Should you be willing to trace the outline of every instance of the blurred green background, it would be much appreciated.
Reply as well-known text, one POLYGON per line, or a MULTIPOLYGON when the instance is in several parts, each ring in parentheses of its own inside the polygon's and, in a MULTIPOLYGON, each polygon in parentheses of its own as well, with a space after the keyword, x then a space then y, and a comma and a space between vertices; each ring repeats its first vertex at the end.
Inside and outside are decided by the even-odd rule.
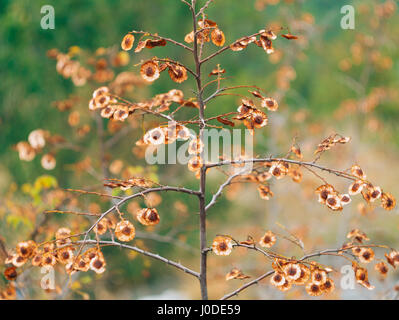
MULTIPOLYGON (((225 34, 227 43, 266 27, 280 25, 301 37, 297 42, 280 38, 274 42, 276 53, 269 56, 254 45, 241 52, 225 52, 205 67, 204 78, 219 62, 226 71, 227 85, 255 84, 279 100, 280 110, 270 116, 270 125, 255 135, 256 149, 260 155, 285 155, 293 136, 297 135, 306 156, 310 159, 316 144, 333 131, 352 137, 352 143, 321 159, 333 167, 345 169, 357 161, 373 180, 395 195, 399 189, 395 183, 399 177, 397 168, 399 135, 397 123, 399 116, 398 14, 395 1, 330 1, 326 0, 282 1, 223 1, 215 0, 207 11, 209 19, 216 21, 225 34), (356 9, 356 30, 343 30, 340 26, 341 6, 351 3, 356 9)), ((77 57, 83 63, 101 47, 119 51, 121 39, 129 30, 144 30, 182 41, 192 28, 191 16, 185 5, 178 0, 76 0, 60 1, 0 0, 0 7, 0 207, 0 234, 10 248, 26 238, 41 219, 41 211, 51 209, 51 202, 32 200, 32 195, 24 191, 23 186, 46 174, 54 176, 62 188, 90 188, 102 183, 93 172, 76 173, 71 165, 90 157, 94 171, 100 171, 99 145, 96 116, 87 108, 93 89, 101 85, 90 83, 82 87, 75 87, 71 81, 56 73, 55 62, 45 55, 53 47, 65 53, 77 45, 83 53, 77 57), (49 173, 40 166, 40 156, 30 162, 20 161, 13 146, 20 141, 26 141, 30 132, 38 127, 64 137, 69 143, 79 145, 79 150, 68 148, 56 151, 57 167, 49 173), (90 133, 81 138, 67 122, 68 112, 61 112, 53 105, 54 101, 64 100, 73 95, 80 97, 73 109, 79 111, 81 122, 91 125, 90 133), (52 5, 55 10, 55 30, 41 30, 42 5, 52 5), (25 210, 30 211, 29 219, 23 219, 25 210)), ((309 175, 304 179, 303 186, 284 181, 273 186, 275 197, 267 203, 258 199, 256 188, 231 189, 231 196, 220 200, 209 217, 209 241, 217 234, 228 234, 243 239, 249 234, 259 237, 265 229, 276 229, 276 221, 303 235, 307 249, 340 245, 351 228, 360 227, 376 242, 399 245, 397 211, 387 213, 378 208, 362 212, 357 202, 337 216, 318 205, 312 192, 319 182, 309 175)), ((197 284, 192 280, 159 263, 115 249, 105 248, 108 270, 100 278, 90 274, 81 276, 73 289, 62 294, 71 298, 126 298, 160 297, 183 298, 198 297, 197 284)), ((196 268, 198 264, 197 204, 188 197, 175 194, 164 194, 158 209, 162 217, 162 224, 149 231, 139 227, 142 233, 137 244, 174 259, 183 261, 196 268)), ((198 182, 189 171, 179 166, 163 166, 143 169, 145 162, 130 151, 142 134, 142 123, 139 118, 132 129, 107 152, 108 162, 119 159, 133 172, 145 171, 163 183, 197 188, 198 182)), ((241 283, 224 283, 224 274, 237 264, 248 274, 255 276, 264 270, 263 261, 251 253, 246 257, 229 257, 221 268, 221 257, 210 257, 210 292, 216 297, 230 291, 241 283)), ((153 56, 172 58, 192 66, 192 58, 180 48, 169 44, 163 48, 144 50, 139 54, 129 53, 130 59, 128 65, 114 68, 116 74, 124 70, 139 73, 138 62, 153 56)), ((148 86, 136 88, 126 96, 136 101, 176 88, 183 90, 186 97, 192 97, 193 80, 176 85, 166 75, 148 86)), ((206 111, 209 116, 236 110, 238 97, 226 96, 209 104, 206 111)), ((279 298, 284 297, 266 285, 239 296, 245 298, 279 298)), ((104 210, 110 202, 80 195, 76 207, 84 208, 96 201, 104 210)), ((375 297, 361 287, 353 291, 337 293, 336 298, 375 297)), ((26 289, 21 291, 27 298, 54 298, 54 293, 46 294, 38 290, 26 289)), ((210 175, 208 198, 224 177, 218 172, 210 175)), ((74 218, 56 216, 46 223, 55 227, 69 224, 74 218)), ((389 289, 392 282, 386 281, 378 286, 380 292, 389 289)), ((211 44, 204 49, 204 56, 217 49, 211 44)), ((281 249, 298 253, 286 243, 281 243, 281 249)), ((299 297, 302 289, 288 293, 287 297, 299 297)), ((192 117, 195 113, 191 110, 184 110, 182 116, 192 117)), ((333 178, 334 182, 346 189, 346 184, 333 178)), ((109 139, 115 134, 107 131, 104 138, 109 139)), ((109 120, 100 120, 106 129, 109 120)), ((60 287, 65 277, 60 275, 60 287)), ((154 124, 158 119, 148 117, 154 124)))

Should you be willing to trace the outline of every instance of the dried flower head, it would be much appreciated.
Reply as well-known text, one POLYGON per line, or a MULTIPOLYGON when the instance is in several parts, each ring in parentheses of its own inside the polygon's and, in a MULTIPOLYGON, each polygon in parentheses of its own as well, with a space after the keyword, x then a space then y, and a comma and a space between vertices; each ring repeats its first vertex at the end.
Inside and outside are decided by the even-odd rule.
POLYGON ((359 267, 356 263, 353 262, 352 265, 353 268, 355 273, 356 281, 360 284, 365 287, 369 290, 373 290, 374 288, 375 287, 371 285, 368 280, 368 272, 366 268, 359 267))
POLYGON ((299 266, 301 270, 300 276, 295 280, 293 282, 294 284, 299 285, 303 285, 309 280, 310 276, 311 273, 309 268, 305 265, 303 264, 299 264, 299 266))
POLYGON ((32 257, 36 252, 37 246, 35 242, 31 240, 28 241, 17 243, 16 249, 17 255, 27 259, 32 257))
POLYGON ((296 156, 299 159, 303 159, 303 155, 300 148, 298 146, 292 145, 291 149, 291 153, 292 151, 296 156))
POLYGON ((397 251, 392 251, 388 254, 385 254, 387 261, 390 265, 396 269, 397 266, 399 266, 399 252, 397 251))
POLYGON ((282 34, 281 37, 282 37, 289 40, 294 40, 298 39, 298 36, 297 36, 290 34, 282 34))
POLYGON ((41 129, 38 129, 31 132, 28 137, 28 141, 31 146, 35 149, 41 149, 45 146, 46 142, 46 135, 47 135, 45 131, 41 129))
POLYGON ((126 34, 123 39, 121 43, 121 48, 126 51, 127 51, 131 50, 134 44, 134 42, 135 38, 133 34, 126 34))
POLYGON ((89 267, 90 265, 90 269, 94 271, 98 274, 105 272, 106 263, 103 254, 99 251, 98 251, 94 258, 90 260, 89 267))
POLYGON ((226 274, 226 278, 225 276, 226 281, 234 279, 239 279, 241 280, 246 279, 251 277, 249 276, 244 274, 241 270, 237 268, 233 268, 230 272, 226 274))
POLYGON ((212 30, 211 35, 212 42, 217 46, 223 46, 225 42, 225 36, 223 32, 219 29, 217 28, 212 30))
POLYGON ((267 115, 263 112, 259 110, 254 110, 251 115, 251 118, 253 125, 254 128, 260 128, 266 126, 268 123, 268 119, 267 115))
POLYGON ((92 97, 95 98, 99 97, 100 96, 107 96, 109 92, 109 88, 105 86, 101 86, 103 87, 100 87, 94 91, 92 97))
POLYGON ((15 300, 17 297, 15 285, 12 281, 6 288, 5 290, 1 291, 0 292, 0 300, 4 299, 5 300, 15 300))
POLYGON ((242 101, 241 105, 237 108, 238 114, 235 119, 240 120, 246 119, 249 118, 256 109, 252 101, 250 100, 242 99, 242 101))
POLYGON ((282 272, 283 274, 283 267, 287 264, 286 260, 276 258, 273 262, 272 264, 272 268, 277 272, 282 272))
POLYGON ((287 263, 283 268, 285 276, 285 278, 289 281, 294 281, 298 279, 301 275, 301 269, 299 265, 295 263, 287 263))
POLYGON ((150 82, 152 82, 159 78, 160 74, 159 66, 157 62, 151 60, 142 64, 140 71, 140 73, 143 78, 144 79, 150 82))
POLYGON ((55 247, 54 243, 50 242, 51 243, 45 243, 42 247, 43 253, 53 252, 53 251, 55 247))
POLYGON ((277 289, 278 289, 283 292, 290 290, 292 286, 292 283, 286 279, 285 280, 285 281, 283 285, 277 287, 277 289))
POLYGON ((329 294, 334 291, 335 287, 334 281, 330 278, 327 278, 327 279, 323 285, 322 284, 321 288, 324 294, 329 294))
POLYGON ((261 199, 268 200, 274 195, 272 191, 270 190, 269 186, 263 185, 259 185, 258 187, 258 191, 261 198, 261 199))
POLYGON ((348 137, 344 137, 338 134, 334 133, 335 134, 332 134, 326 138, 319 144, 318 144, 317 148, 314 153, 315 154, 321 153, 330 149, 337 144, 344 144, 350 141, 350 138, 348 137))
POLYGON ((212 247, 212 251, 217 255, 224 255, 226 256, 230 254, 232 250, 233 246, 233 242, 231 238, 224 236, 218 236, 213 240, 212 247))
POLYGON ((276 162, 278 163, 274 163, 270 168, 269 173, 271 173, 276 179, 280 179, 287 175, 289 171, 289 167, 288 163, 284 162, 276 162))
POLYGON ((56 160, 54 156, 52 154, 48 153, 46 154, 44 154, 41 159, 41 164, 44 169, 48 170, 52 170, 55 168, 56 164, 56 160))
POLYGON ((369 263, 373 260, 375 256, 374 251, 370 248, 366 248, 362 247, 358 255, 360 262, 365 263, 369 263))
POLYGON ((266 98, 263 98, 261 103, 262 107, 266 108, 270 111, 277 111, 278 107, 278 104, 276 100, 270 97, 266 98))
POLYGON ((24 265, 28 260, 28 258, 20 256, 21 255, 15 254, 13 255, 12 256, 11 263, 16 267, 20 267, 24 265))
POLYGON ((258 46, 264 49, 267 54, 271 54, 274 53, 274 47, 273 49, 272 39, 270 36, 270 34, 265 32, 266 33, 261 34, 259 40, 256 40, 255 43, 258 46))
POLYGON ((311 273, 311 279, 312 283, 319 285, 321 285, 325 283, 327 279, 327 272, 324 270, 317 268, 315 268, 311 273))
POLYGON ((127 220, 121 220, 116 226, 115 230, 115 234, 118 240, 125 242, 133 240, 135 236, 135 228, 132 223, 127 220))
POLYGON ((47 252, 49 253, 44 253, 42 259, 42 264, 40 264, 44 267, 54 267, 57 262, 55 255, 53 253, 47 252))
POLYGON ((74 269, 78 270, 76 271, 80 271, 87 272, 90 268, 90 261, 91 261, 88 256, 89 255, 79 255, 76 259, 74 263, 74 269))
POLYGON ((167 43, 168 42, 164 39, 147 39, 143 41, 139 41, 139 42, 134 52, 137 53, 141 52, 144 48, 152 49, 152 48, 160 46, 165 46, 167 43))
POLYGON ((383 192, 381 198, 381 206, 386 210, 392 210, 395 208, 396 204, 396 199, 389 193, 387 193, 383 192))
POLYGON ((373 202, 381 197, 382 193, 382 191, 380 187, 378 186, 374 186, 369 189, 370 196, 370 202, 373 202))
POLYGON ((18 275, 17 271, 15 266, 11 267, 10 267, 5 270, 4 273, 5 278, 10 281, 15 281, 18 275))
POLYGON ((217 68, 215 68, 210 72, 208 76, 215 76, 215 75, 217 76, 225 73, 227 71, 224 69, 220 69, 220 65, 218 65, 217 68))
POLYGON ((365 233, 360 230, 356 228, 357 229, 353 229, 347 234, 347 238, 350 239, 358 241, 360 243, 362 243, 364 241, 368 241, 370 240, 365 233))
POLYGON ((152 129, 145 134, 143 138, 145 143, 147 144, 154 145, 159 145, 165 143, 165 134, 162 128, 157 127, 157 128, 152 129))
POLYGON ((306 287, 306 291, 309 295, 314 296, 319 296, 323 294, 322 285, 319 283, 309 282, 306 287))
POLYGON ((32 258, 31 262, 33 266, 38 266, 38 267, 42 265, 43 258, 43 254, 42 253, 38 253, 32 258))
POLYGON ((237 40, 231 45, 230 44, 230 49, 233 51, 241 51, 247 47, 248 45, 249 44, 256 41, 256 37, 244 37, 237 40))
POLYGON ((268 230, 262 237, 259 242, 259 244, 263 247, 270 248, 274 245, 276 241, 276 237, 274 233, 272 231, 268 230))
POLYGON ((362 180, 364 180, 366 179, 366 175, 359 165, 353 165, 351 168, 351 173, 358 178, 362 180))
POLYGON ((57 230, 55 235, 56 239, 56 245, 59 247, 66 245, 70 243, 71 243, 71 239, 69 237, 71 234, 71 230, 67 228, 61 228, 57 230))
POLYGON ((348 204, 352 201, 349 195, 347 194, 340 194, 339 197, 340 202, 342 206, 344 206, 348 204))
POLYGON ((342 206, 339 195, 334 194, 329 194, 326 200, 326 205, 331 209, 334 211, 340 211, 343 209, 342 206))
POLYGON ((108 220, 107 218, 103 218, 103 219, 99 221, 93 229, 94 232, 100 235, 102 235, 106 233, 108 224, 108 220))
POLYGON ((375 265, 375 270, 381 275, 379 276, 386 277, 387 275, 389 270, 387 265, 382 261, 380 262, 375 265))
POLYGON ((144 225, 146 226, 150 226, 157 225, 160 221, 160 217, 157 210, 154 208, 144 208, 138 211, 136 216, 139 222, 144 225))
POLYGON ((65 248, 58 249, 56 255, 57 260, 62 264, 67 264, 72 261, 73 261, 74 257, 74 255, 73 251, 71 247, 63 247, 65 248))
POLYGON ((28 143, 24 141, 20 142, 16 144, 15 149, 18 151, 20 160, 27 161, 32 161, 34 158, 36 154, 35 149, 28 143))
POLYGON ((175 82, 180 83, 186 80, 187 80, 187 72, 186 68, 180 65, 178 65, 170 63, 168 66, 168 72, 171 79, 175 82))
POLYGON ((288 173, 291 177, 294 182, 299 183, 302 181, 303 176, 302 172, 298 169, 290 168, 289 172, 288 173))
POLYGON ((283 286, 285 284, 286 280, 283 273, 277 272, 275 272, 271 278, 270 280, 271 284, 277 287, 283 286))
POLYGON ((334 195, 335 194, 335 190, 334 187, 328 184, 326 184, 318 187, 315 192, 318 194, 318 202, 324 204, 326 204, 327 199, 330 195, 334 195))

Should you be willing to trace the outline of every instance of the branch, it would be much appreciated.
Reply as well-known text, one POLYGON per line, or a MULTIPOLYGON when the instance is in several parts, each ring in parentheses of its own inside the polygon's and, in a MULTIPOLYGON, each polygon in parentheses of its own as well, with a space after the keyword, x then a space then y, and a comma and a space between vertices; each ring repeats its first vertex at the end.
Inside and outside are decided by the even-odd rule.
MULTIPOLYGON (((305 255, 299 259, 300 260, 283 258, 288 261, 296 262, 300 262, 308 259, 312 257, 327 255, 331 253, 345 252, 355 247, 378 247, 387 249, 389 247, 382 245, 363 245, 359 244, 357 245, 349 246, 345 248, 333 249, 327 249, 319 251, 305 255)), ((261 280, 273 274, 276 271, 272 270, 265 273, 259 277, 245 284, 234 291, 230 293, 223 296, 220 300, 226 300, 236 295, 240 292, 257 283, 261 280)), ((236 246, 242 246, 247 247, 250 249, 255 249, 255 246, 248 246, 240 244, 236 246)))
POLYGON ((195 72, 185 65, 177 61, 176 61, 169 59, 152 58, 151 60, 161 62, 166 62, 174 64, 178 66, 180 66, 184 68, 196 78, 199 76, 195 73, 195 72))
POLYGON ((115 204, 113 206, 103 213, 101 215, 91 227, 84 233, 85 235, 83 240, 83 244, 80 247, 77 254, 78 256, 81 252, 89 234, 101 220, 114 210, 118 210, 119 207, 126 202, 140 196, 145 196, 143 195, 149 193, 154 192, 158 192, 169 191, 180 192, 199 196, 199 192, 189 189, 178 187, 162 186, 160 187, 152 188, 144 190, 138 193, 125 197, 115 204))
POLYGON ((190 245, 173 237, 167 235, 163 235, 151 233, 136 231, 136 238, 153 240, 164 243, 175 245, 191 252, 195 249, 190 245))
MULTIPOLYGON (((200 263, 200 275, 199 279, 201 291, 201 296, 203 300, 208 300, 207 277, 207 253, 203 251, 206 247, 206 216, 205 201, 206 179, 206 169, 203 165, 200 170, 200 184, 199 207, 199 211, 200 247, 201 252, 200 263)), ((201 67, 200 58, 198 52, 198 45, 197 38, 198 40, 197 25, 197 16, 195 10, 196 0, 192 0, 191 7, 194 37, 193 50, 193 58, 195 63, 197 76, 196 79, 198 94, 197 98, 199 105, 199 137, 202 142, 204 141, 203 135, 205 126, 206 126, 204 113, 205 105, 203 101, 202 92, 201 67)), ((201 151, 201 158, 204 159, 204 151, 201 151)))
MULTIPOLYGON (((134 111, 139 110, 143 112, 143 113, 147 113, 155 115, 166 119, 169 121, 174 121, 173 117, 164 114, 159 112, 154 111, 145 106, 146 107, 137 107, 131 102, 117 95, 113 94, 110 96, 113 97, 119 100, 120 100, 128 106, 130 106, 135 107, 134 111)), ((166 59, 154 59, 152 60, 161 61, 166 59)))
POLYGON ((179 263, 172 261, 157 254, 152 253, 144 250, 137 247, 124 244, 115 241, 111 241, 99 240, 101 241, 93 240, 85 240, 83 241, 77 241, 77 243, 86 244, 99 244, 111 246, 116 246, 134 251, 144 255, 161 261, 165 263, 175 267, 187 273, 196 277, 197 278, 199 278, 199 273, 192 270, 186 267, 179 263))
POLYGON ((196 15, 196 17, 199 17, 208 7, 214 0, 208 0, 205 4, 198 12, 196 15))
MULTIPOLYGON (((235 43, 237 40, 235 41, 229 45, 227 45, 217 51, 205 58, 200 61, 200 64, 202 64, 207 61, 222 53, 228 49, 229 49, 231 45, 235 43)), ((249 36, 246 36, 245 39, 260 35, 261 34, 264 32, 262 31, 263 32, 258 32, 253 34, 249 36)))
POLYGON ((308 162, 289 159, 283 158, 273 158, 258 158, 254 159, 234 160, 227 160, 216 163, 205 164, 204 166, 207 168, 217 167, 227 165, 236 164, 255 163, 278 162, 283 162, 295 164, 302 166, 314 167, 320 170, 328 172, 344 178, 352 180, 356 180, 356 178, 352 175, 339 170, 333 169, 328 168, 317 164, 312 162, 308 162))
POLYGON ((226 300, 236 295, 242 291, 255 284, 258 284, 258 282, 267 277, 275 273, 273 272, 275 271, 268 271, 259 277, 245 284, 234 291, 230 293, 223 296, 220 300, 226 300))
POLYGON ((67 189, 62 189, 69 192, 77 192, 83 194, 90 194, 99 196, 104 197, 108 197, 116 199, 123 199, 123 197, 110 195, 108 194, 98 192, 82 190, 66 188, 67 189))
POLYGON ((152 34, 148 32, 144 31, 140 31, 132 30, 134 31, 130 31, 130 33, 141 34, 147 35, 158 39, 162 39, 168 42, 172 43, 185 49, 191 52, 193 51, 193 49, 185 45, 184 44, 174 40, 170 38, 163 37, 156 34, 152 34))
POLYGON ((119 207, 126 202, 140 196, 142 196, 145 194, 153 192, 158 192, 171 191, 185 193, 193 195, 199 195, 199 192, 193 190, 180 187, 160 186, 162 187, 150 188, 124 198, 118 202, 113 206, 109 209, 103 213, 101 215, 98 219, 86 232, 87 234, 94 229, 94 228, 98 223, 100 221, 108 214, 119 207))
POLYGON ((224 91, 236 89, 241 88, 254 88, 260 91, 261 91, 259 87, 254 85, 239 85, 241 86, 227 87, 219 88, 212 94, 207 98, 204 101, 204 103, 206 103, 212 99, 216 97, 221 93, 224 91))
POLYGON ((212 207, 216 202, 217 198, 220 197, 224 189, 225 188, 229 185, 234 178, 244 173, 246 171, 241 171, 239 172, 234 174, 228 177, 228 179, 221 185, 220 186, 218 190, 213 196, 211 200, 205 208, 206 211, 212 207))

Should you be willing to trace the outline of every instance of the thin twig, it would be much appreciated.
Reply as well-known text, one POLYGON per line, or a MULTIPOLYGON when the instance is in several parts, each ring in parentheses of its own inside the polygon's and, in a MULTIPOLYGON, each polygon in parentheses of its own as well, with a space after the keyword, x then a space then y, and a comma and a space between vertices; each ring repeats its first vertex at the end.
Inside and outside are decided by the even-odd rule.
POLYGON ((256 163, 280 162, 283 162, 295 164, 302 166, 314 167, 320 170, 328 172, 344 178, 352 180, 358 179, 352 175, 339 170, 333 169, 328 168, 314 163, 283 158, 273 158, 256 158, 252 159, 234 160, 227 160, 216 163, 211 163, 203 165, 207 168, 217 167, 227 165, 235 164, 256 163))
MULTIPOLYGON (((329 249, 319 251, 305 255, 298 260, 294 259, 284 259, 291 262, 302 262, 310 258, 324 255, 328 255, 334 253, 344 252, 353 248, 358 247, 377 247, 381 248, 390 249, 386 246, 382 245, 362 245, 358 244, 360 245, 356 245, 345 247, 347 248, 329 249)), ((223 296, 220 300, 225 300, 230 298, 236 295, 242 291, 257 283, 261 280, 269 276, 274 274, 274 269, 265 273, 259 277, 247 283, 230 293, 223 296)), ((248 246, 240 244, 239 246, 245 246, 253 250, 255 246, 248 246)))
POLYGON ((196 17, 198 17, 202 14, 204 13, 204 12, 208 7, 214 0, 208 0, 205 4, 198 12, 196 15, 196 17))
POLYGON ((86 240, 84 241, 77 241, 77 243, 84 244, 95 244, 99 243, 100 245, 115 246, 128 249, 139 253, 144 255, 161 261, 165 263, 175 267, 187 273, 196 277, 197 278, 199 278, 199 273, 192 270, 188 268, 177 262, 172 261, 157 254, 152 253, 144 250, 137 247, 124 244, 115 241, 111 241, 101 240, 97 242, 97 240, 86 240))
MULTIPOLYGON (((229 49, 231 45, 235 43, 237 40, 235 41, 229 45, 227 45, 223 47, 217 51, 205 58, 200 61, 201 65, 202 64, 211 59, 222 53, 228 49, 229 49)), ((257 36, 263 33, 264 32, 258 32, 249 36, 243 37, 246 39, 256 36, 257 36)))
POLYGON ((229 176, 227 180, 221 185, 220 186, 218 190, 213 196, 211 200, 205 208, 206 211, 210 209, 216 202, 217 198, 220 197, 225 187, 226 188, 229 184, 230 186, 231 181, 238 176, 243 174, 246 171, 241 171, 239 172, 229 176))
POLYGON ((230 293, 223 296, 220 300, 226 300, 236 295, 242 291, 255 284, 256 284, 265 278, 275 273, 273 272, 275 271, 268 271, 257 278, 247 283, 230 293))
POLYGON ((191 52, 193 51, 193 49, 185 45, 184 44, 167 37, 159 36, 158 34, 154 34, 144 31, 138 31, 134 30, 129 32, 130 33, 140 34, 147 35, 154 38, 158 39, 162 39, 168 42, 172 43, 185 49, 191 52))

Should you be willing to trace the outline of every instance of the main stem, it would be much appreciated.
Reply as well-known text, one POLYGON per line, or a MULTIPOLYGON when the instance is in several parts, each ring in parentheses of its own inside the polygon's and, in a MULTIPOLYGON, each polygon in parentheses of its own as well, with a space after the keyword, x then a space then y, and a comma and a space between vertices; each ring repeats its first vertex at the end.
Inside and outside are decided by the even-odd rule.
MULTIPOLYGON (((201 291, 201 296, 203 300, 208 300, 207 281, 207 254, 206 249, 207 245, 206 238, 206 209, 205 200, 206 178, 206 167, 202 166, 200 173, 200 187, 199 204, 200 226, 200 249, 201 253, 200 258, 200 274, 199 278, 201 291)), ((204 103, 202 95, 201 68, 200 58, 198 53, 197 34, 197 19, 195 10, 196 0, 192 0, 192 8, 191 8, 193 19, 193 28, 194 36, 193 55, 196 68, 197 98, 199 105, 199 117, 200 121, 199 126, 199 138, 204 144, 203 138, 203 134, 205 126, 204 107, 204 103)), ((201 156, 203 159, 203 151, 201 156)))

